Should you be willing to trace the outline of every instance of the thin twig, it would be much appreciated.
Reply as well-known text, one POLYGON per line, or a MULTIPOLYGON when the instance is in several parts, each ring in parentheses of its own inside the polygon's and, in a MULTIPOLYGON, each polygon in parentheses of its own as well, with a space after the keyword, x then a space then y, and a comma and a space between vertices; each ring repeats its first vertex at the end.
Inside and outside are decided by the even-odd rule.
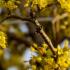
POLYGON ((68 13, 64 13, 61 15, 59 15, 52 19, 52 23, 58 22, 56 21, 66 18, 64 17, 68 17, 68 13))
POLYGON ((39 34, 40 33, 44 39, 47 44, 48 42, 48 45, 53 54, 55 54, 55 49, 50 39, 43 29, 43 27, 42 29, 40 24, 37 19, 36 21, 35 19, 36 26, 39 27, 41 28, 39 34))
POLYGON ((24 17, 13 15, 9 15, 7 16, 0 21, 0 24, 6 20, 11 19, 18 19, 24 21, 28 21, 33 23, 35 22, 31 21, 33 20, 28 17, 24 17))

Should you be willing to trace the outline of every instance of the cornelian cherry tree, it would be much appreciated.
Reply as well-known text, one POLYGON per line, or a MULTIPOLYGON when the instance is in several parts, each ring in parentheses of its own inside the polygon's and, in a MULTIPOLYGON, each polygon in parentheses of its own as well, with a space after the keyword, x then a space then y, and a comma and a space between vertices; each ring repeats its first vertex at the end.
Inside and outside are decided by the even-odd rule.
MULTIPOLYGON (((25 34, 23 32, 23 35, 20 31, 16 30, 16 33, 14 33, 14 36, 16 36, 17 40, 20 40, 20 42, 24 42, 28 46, 30 46, 31 50, 36 53, 37 53, 37 56, 32 56, 32 57, 29 62, 32 70, 65 70, 69 69, 70 65, 70 54, 69 41, 67 40, 64 41, 64 45, 62 49, 60 45, 60 44, 64 38, 68 38, 69 40, 70 36, 70 19, 69 21, 70 17, 70 1, 68 0, 0 0, 0 10, 1 8, 0 16, 1 20, 0 18, 0 43, 1 49, 0 53, 2 54, 3 50, 4 47, 5 49, 7 45, 8 47, 8 35, 7 33, 9 29, 10 25, 13 25, 10 23, 9 25, 3 24, 5 23, 9 23, 9 21, 17 20, 26 21, 27 23, 27 25, 29 29, 29 31, 32 31, 32 34, 30 34, 30 37, 32 37, 32 41, 28 41, 24 39, 23 40, 25 34), (42 42, 39 42, 41 39, 42 38, 43 39, 42 42), (38 39, 39 38, 39 41, 35 41, 38 39), (4 22, 8 20, 9 20, 8 22, 4 22), (39 37, 40 35, 42 37, 40 38, 39 37), (37 35, 37 39, 36 37, 37 35), (34 37, 36 38, 33 38, 34 37)), ((17 24, 14 26, 17 28, 17 24)))

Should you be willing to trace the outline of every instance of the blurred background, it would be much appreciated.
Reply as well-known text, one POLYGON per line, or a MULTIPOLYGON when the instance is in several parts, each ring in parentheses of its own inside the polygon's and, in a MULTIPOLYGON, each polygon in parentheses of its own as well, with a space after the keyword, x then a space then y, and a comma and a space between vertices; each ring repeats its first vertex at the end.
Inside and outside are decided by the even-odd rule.
MULTIPOLYGON (((23 20, 12 18, 14 19, 8 19, 4 21, 1 23, 0 24, 0 30, 6 33, 7 35, 7 47, 2 51, 0 51, 1 55, 0 56, 0 70, 31 70, 31 65, 30 67, 29 61, 33 55, 38 55, 32 51, 31 52, 31 48, 30 50, 32 44, 35 43, 39 44, 37 45, 41 47, 41 46, 44 41, 44 40, 40 34, 38 33, 36 33, 36 28, 37 28, 34 24, 27 21, 21 21, 23 20)), ((60 6, 57 2, 57 7, 55 3, 53 6, 53 4, 48 6, 48 7, 44 9, 39 12, 40 11, 32 12, 36 14, 33 14, 38 16, 36 16, 38 20, 43 27, 44 30, 50 38, 52 42, 55 47, 59 44, 63 47, 64 43, 64 40, 68 39, 66 40, 70 41, 70 17, 64 10, 63 8, 62 10, 60 6)), ((23 17, 30 17, 30 8, 26 8, 22 5, 25 3, 25 0, 20 0, 21 4, 17 4, 18 6, 18 8, 12 11, 11 12, 8 8, 2 7, 0 7, 0 21, 8 15, 15 15, 23 17)), ((53 3, 56 2, 55 0, 53 3)))

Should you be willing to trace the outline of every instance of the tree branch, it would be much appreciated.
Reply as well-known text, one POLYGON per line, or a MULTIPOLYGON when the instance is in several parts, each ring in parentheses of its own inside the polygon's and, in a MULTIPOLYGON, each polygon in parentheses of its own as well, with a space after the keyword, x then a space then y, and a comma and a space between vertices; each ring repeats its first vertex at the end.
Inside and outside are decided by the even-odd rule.
POLYGON ((50 39, 43 29, 37 19, 36 21, 35 19, 35 23, 38 28, 39 26, 40 31, 38 32, 41 34, 45 41, 48 45, 53 54, 55 55, 55 49, 50 39))
POLYGON ((55 55, 55 49, 50 39, 46 33, 44 31, 42 27, 41 29, 41 26, 37 19, 34 19, 34 20, 30 18, 24 18, 19 16, 11 15, 6 17, 1 21, 0 22, 1 23, 6 20, 11 19, 18 19, 24 21, 28 21, 35 24, 39 29, 39 33, 41 34, 45 41, 48 45, 53 54, 55 55))
POLYGON ((0 24, 6 20, 11 19, 18 19, 23 21, 27 21, 33 23, 35 22, 33 21, 32 20, 32 19, 28 17, 24 17, 13 15, 8 15, 7 17, 3 18, 0 22, 0 24))

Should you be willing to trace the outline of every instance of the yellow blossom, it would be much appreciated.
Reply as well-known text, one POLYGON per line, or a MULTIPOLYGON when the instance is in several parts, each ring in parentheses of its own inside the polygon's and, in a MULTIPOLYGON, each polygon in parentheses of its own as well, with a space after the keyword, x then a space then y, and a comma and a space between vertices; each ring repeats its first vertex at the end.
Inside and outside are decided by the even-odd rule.
POLYGON ((6 48, 6 34, 4 32, 0 31, 0 45, 2 48, 6 48))
POLYGON ((59 44, 57 47, 58 56, 59 55, 63 54, 63 51, 61 47, 60 46, 59 44))
POLYGON ((14 2, 9 0, 9 2, 8 0, 6 4, 5 2, 5 7, 10 9, 11 10, 16 9, 17 8, 17 4, 16 6, 14 2))
POLYGON ((31 7, 33 8, 37 6, 38 5, 40 9, 45 8, 47 6, 48 2, 48 0, 27 0, 25 4, 25 7, 30 7, 31 2, 32 3, 31 7))
POLYGON ((70 0, 58 0, 58 1, 61 5, 62 8, 69 12, 70 12, 70 0))

